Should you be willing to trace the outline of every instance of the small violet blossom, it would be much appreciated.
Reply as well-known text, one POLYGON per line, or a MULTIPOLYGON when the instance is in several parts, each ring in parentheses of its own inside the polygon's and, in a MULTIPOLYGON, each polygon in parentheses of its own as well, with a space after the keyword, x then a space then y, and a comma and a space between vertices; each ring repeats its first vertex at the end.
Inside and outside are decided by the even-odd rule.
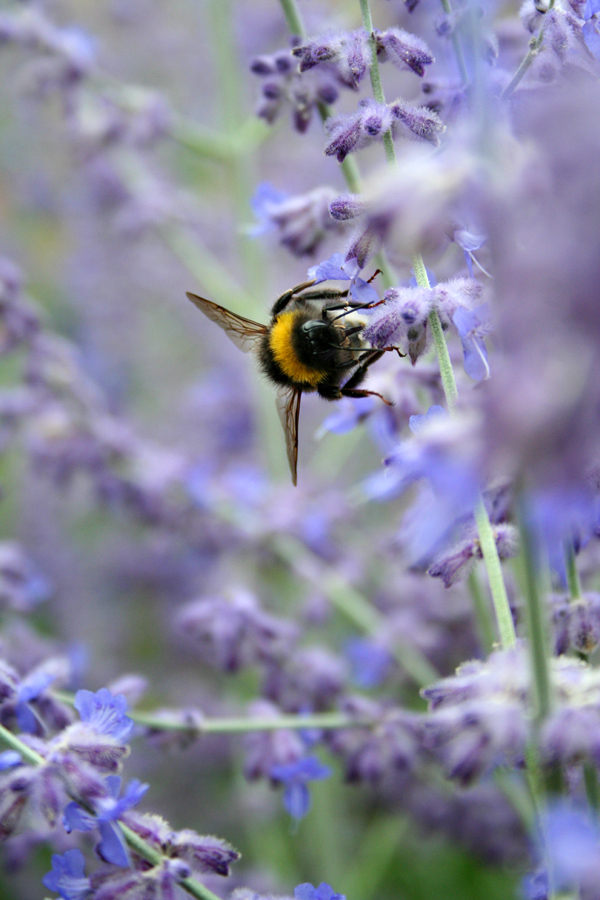
POLYGON ((326 779, 331 776, 331 769, 320 762, 316 756, 308 756, 289 764, 272 766, 269 774, 273 781, 284 783, 284 793, 283 802, 286 809, 293 818, 299 820, 306 815, 310 807, 310 796, 307 782, 326 779))
POLYGON ((129 864, 129 856, 123 836, 118 824, 118 819, 123 813, 137 805, 149 787, 135 779, 130 782, 120 798, 119 793, 122 779, 118 776, 109 775, 105 780, 108 794, 95 800, 96 815, 92 815, 73 802, 69 803, 64 810, 63 819, 65 830, 69 833, 73 830, 85 832, 98 828, 101 838, 97 849, 101 858, 114 865, 126 868, 129 864))
POLYGON ((42 880, 45 887, 57 893, 64 900, 85 900, 90 894, 91 889, 90 880, 84 875, 85 861, 83 854, 78 848, 68 849, 63 855, 56 854, 52 856, 52 870, 45 875, 42 880))
POLYGON ((133 722, 126 714, 127 702, 125 696, 120 694, 115 696, 106 688, 102 688, 95 693, 88 690, 80 690, 76 692, 74 705, 81 717, 81 721, 98 734, 109 736, 118 741, 124 741, 129 735, 133 727, 133 722))
POLYGON ((329 884, 321 882, 318 887, 314 887, 311 883, 304 883, 297 886, 294 890, 294 900, 346 900, 345 895, 341 895, 335 892, 329 884))
POLYGON ((340 252, 336 252, 328 259, 308 269, 308 279, 314 279, 316 285, 328 280, 350 281, 350 295, 354 301, 366 304, 379 303, 379 296, 371 284, 358 276, 360 268, 356 259, 345 260, 340 252))

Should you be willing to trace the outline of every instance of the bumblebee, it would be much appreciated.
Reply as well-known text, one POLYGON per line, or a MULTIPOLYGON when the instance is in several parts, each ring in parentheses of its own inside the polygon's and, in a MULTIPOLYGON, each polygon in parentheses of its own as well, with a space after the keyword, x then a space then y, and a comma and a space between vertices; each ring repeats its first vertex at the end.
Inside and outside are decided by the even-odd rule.
POLYGON ((370 348, 361 338, 362 324, 351 321, 351 313, 376 305, 357 302, 347 298, 349 291, 309 289, 315 285, 315 280, 302 283, 284 292, 275 302, 271 310, 271 320, 268 326, 236 314, 189 291, 187 296, 209 319, 219 325, 241 350, 255 353, 262 371, 277 388, 277 409, 284 429, 287 453, 293 484, 297 485, 298 427, 302 393, 316 392, 325 399, 333 401, 345 397, 377 396, 390 405, 380 394, 359 387, 371 365, 382 356, 385 350, 370 348))

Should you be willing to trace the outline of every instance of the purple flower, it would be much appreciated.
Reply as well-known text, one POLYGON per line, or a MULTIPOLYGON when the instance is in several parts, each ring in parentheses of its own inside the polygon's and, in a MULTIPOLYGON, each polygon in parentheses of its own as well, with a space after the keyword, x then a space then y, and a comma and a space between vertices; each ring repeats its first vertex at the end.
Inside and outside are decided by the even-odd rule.
POLYGON ((554 890, 561 891, 581 887, 584 891, 583 896, 587 896, 586 889, 597 888, 600 877, 600 830, 597 819, 584 810, 575 808, 564 801, 551 806, 543 816, 540 841, 548 861, 550 879, 554 890))
POLYGON ((367 639, 353 638, 346 643, 346 653, 350 661, 353 679, 359 688, 370 689, 376 687, 384 681, 391 667, 393 661, 389 652, 384 648, 367 639))
POLYGON ((263 79, 262 96, 256 114, 271 124, 276 120, 286 106, 291 106, 294 125, 297 131, 304 133, 310 124, 315 109, 320 103, 332 104, 337 98, 339 93, 338 86, 339 80, 334 72, 327 67, 317 67, 315 72, 300 71, 294 60, 291 50, 280 50, 271 55, 262 55, 253 59, 250 65, 251 71, 263 79))
POLYGON ((335 252, 328 259, 310 268, 307 274, 309 279, 314 279, 316 284, 329 280, 335 280, 350 281, 350 294, 354 301, 367 304, 379 302, 379 297, 374 287, 358 275, 361 268, 356 259, 344 259, 341 253, 335 252))
POLYGON ((255 235, 271 232, 276 232, 282 245, 287 247, 294 255, 300 256, 314 253, 329 231, 340 231, 343 227, 330 215, 329 206, 336 196, 332 188, 322 187, 302 195, 292 195, 278 190, 268 183, 260 183, 250 204, 258 220, 258 225, 250 232, 255 235))
POLYGON ((490 377, 490 372, 485 341, 485 337, 491 329, 489 304, 483 304, 470 311, 464 308, 458 308, 454 314, 453 321, 460 335, 463 348, 465 372, 476 381, 480 381, 490 377))
POLYGON ((324 420, 316 436, 321 437, 324 433, 329 432, 336 434, 344 434, 349 432, 368 417, 373 410, 377 408, 377 403, 373 397, 363 398, 343 398, 336 406, 336 410, 324 420))
POLYGON ((111 864, 123 867, 129 866, 129 854, 121 830, 118 825, 118 820, 125 812, 138 804, 149 786, 135 779, 130 782, 120 798, 119 795, 121 780, 119 776, 107 776, 105 782, 107 791, 105 795, 97 797, 94 801, 95 815, 90 814, 74 802, 69 803, 64 810, 63 819, 65 830, 69 833, 73 830, 86 832, 98 827, 101 839, 97 848, 100 857, 111 864))
POLYGON ((29 705, 31 701, 38 699, 47 686, 55 680, 56 674, 39 670, 34 672, 21 683, 16 695, 15 711, 20 729, 24 732, 33 734, 39 731, 40 725, 39 719, 29 705))
POLYGON ((283 800, 285 808, 292 817, 298 820, 306 815, 310 806, 310 796, 307 782, 325 779, 331 775, 331 769, 320 762, 316 756, 309 756, 300 759, 293 763, 286 765, 279 765, 273 766, 269 773, 272 781, 284 783, 284 795, 283 800))
POLYGON ((346 900, 345 895, 341 895, 335 892, 329 884, 322 882, 318 887, 314 887, 311 883, 304 883, 297 886, 294 890, 294 900, 346 900))
POLYGON ((85 861, 82 851, 75 848, 67 850, 63 855, 52 855, 52 870, 43 877, 42 881, 45 887, 58 893, 63 900, 83 900, 91 894, 90 880, 84 875, 85 861))
POLYGON ((133 727, 133 721, 126 715, 127 703, 126 698, 122 695, 113 696, 107 688, 102 688, 95 693, 88 690, 80 690, 76 692, 74 704, 80 715, 82 722, 89 725, 91 729, 99 735, 111 737, 120 742, 124 741, 129 735, 133 727))

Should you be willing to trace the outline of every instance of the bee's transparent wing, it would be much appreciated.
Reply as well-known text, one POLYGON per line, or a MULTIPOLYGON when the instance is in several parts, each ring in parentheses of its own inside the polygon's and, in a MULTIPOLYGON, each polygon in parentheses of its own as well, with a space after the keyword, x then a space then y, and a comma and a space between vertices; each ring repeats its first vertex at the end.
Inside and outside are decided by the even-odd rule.
POLYGON ((298 434, 298 429, 301 395, 301 391, 288 387, 283 387, 278 390, 276 404, 279 415, 284 429, 287 454, 294 486, 297 485, 298 434))
POLYGON ((268 333, 268 327, 262 324, 238 315, 210 301, 187 291, 187 298, 210 319, 222 328, 239 349, 245 352, 253 350, 261 337, 268 333))

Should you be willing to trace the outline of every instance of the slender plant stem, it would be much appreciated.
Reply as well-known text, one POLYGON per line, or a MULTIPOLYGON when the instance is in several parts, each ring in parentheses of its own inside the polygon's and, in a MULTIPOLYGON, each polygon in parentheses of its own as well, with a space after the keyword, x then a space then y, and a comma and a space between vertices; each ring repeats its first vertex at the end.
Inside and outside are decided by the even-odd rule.
POLYGON ((475 611, 475 615, 481 640, 486 653, 490 653, 493 649, 495 641, 494 626, 487 597, 483 593, 476 572, 472 571, 469 576, 469 587, 475 611))
POLYGON ((542 599, 540 595, 538 575, 538 567, 523 497, 520 498, 519 503, 523 571, 525 590, 526 610, 532 666, 534 690, 534 721, 538 728, 551 712, 552 704, 552 693, 548 655, 548 649, 542 599))
POLYGON ((577 568, 575 551, 571 540, 565 540, 565 562, 568 588, 571 601, 579 601, 582 597, 581 585, 577 568))
POLYGON ((502 647, 506 649, 515 645, 516 635, 511 611, 505 586, 503 574, 496 544, 495 535, 482 499, 480 495, 475 507, 475 517, 483 559, 486 567, 502 647))
POLYGON ((300 12, 297 5, 296 0, 279 0, 284 13, 288 29, 293 36, 297 36, 301 38, 306 38, 307 34, 300 12))

